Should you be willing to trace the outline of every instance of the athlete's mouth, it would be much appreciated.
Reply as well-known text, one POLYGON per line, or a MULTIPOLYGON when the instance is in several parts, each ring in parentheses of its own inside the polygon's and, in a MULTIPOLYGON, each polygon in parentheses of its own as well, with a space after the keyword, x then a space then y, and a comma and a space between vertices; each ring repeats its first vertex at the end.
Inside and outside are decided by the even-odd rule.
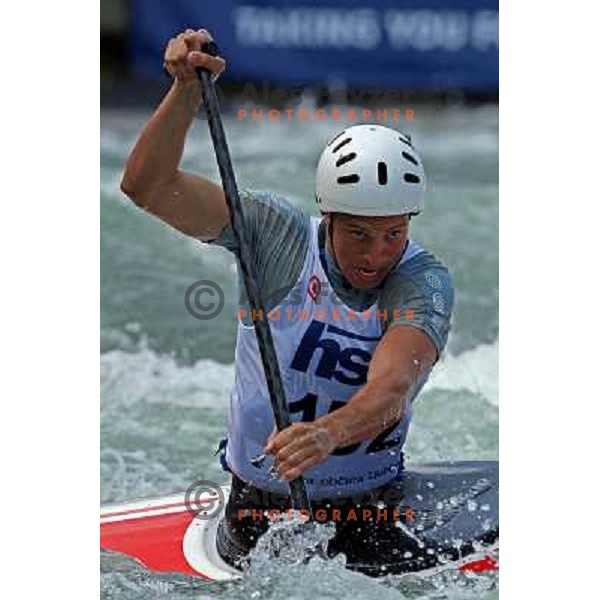
POLYGON ((379 277, 380 273, 381 273, 381 269, 377 269, 372 267, 354 266, 354 271, 363 279, 368 279, 373 280, 379 277))

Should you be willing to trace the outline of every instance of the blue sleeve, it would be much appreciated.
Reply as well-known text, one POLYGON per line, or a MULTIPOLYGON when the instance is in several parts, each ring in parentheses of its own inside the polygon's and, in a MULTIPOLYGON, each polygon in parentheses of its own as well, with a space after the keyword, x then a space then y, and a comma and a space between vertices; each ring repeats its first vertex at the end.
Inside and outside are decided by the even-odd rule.
POLYGON ((454 300, 454 289, 452 279, 448 269, 427 252, 423 252, 410 260, 391 276, 384 289, 381 301, 381 309, 387 309, 389 317, 387 323, 387 327, 398 324, 411 326, 421 330, 427 334, 435 345, 439 357, 447 343, 454 300), (399 318, 392 318, 395 308, 399 314, 399 318))
MULTIPOLYGON (((248 240, 259 279, 259 284, 267 310, 278 304, 294 286, 303 266, 310 237, 310 217, 284 197, 268 192, 250 192, 245 190, 240 192, 248 240)), ((221 232, 218 238, 209 242, 225 248, 235 253, 236 248, 230 223, 221 232)))

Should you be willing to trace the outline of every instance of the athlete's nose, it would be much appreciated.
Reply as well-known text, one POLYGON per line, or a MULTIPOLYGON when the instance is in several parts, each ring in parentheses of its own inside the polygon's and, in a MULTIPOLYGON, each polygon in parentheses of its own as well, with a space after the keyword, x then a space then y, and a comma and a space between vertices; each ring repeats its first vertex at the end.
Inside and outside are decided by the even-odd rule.
POLYGON ((385 239, 382 237, 375 237, 369 245, 361 259, 361 265, 368 267, 377 267, 384 263, 385 263, 388 250, 385 239))

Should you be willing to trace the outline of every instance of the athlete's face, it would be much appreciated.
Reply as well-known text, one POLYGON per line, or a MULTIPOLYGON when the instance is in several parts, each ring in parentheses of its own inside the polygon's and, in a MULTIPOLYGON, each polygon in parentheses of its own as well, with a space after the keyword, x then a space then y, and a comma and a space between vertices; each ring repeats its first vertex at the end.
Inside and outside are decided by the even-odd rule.
MULTIPOLYGON (((333 232, 333 240, 328 240, 330 252, 332 242, 336 259, 343 274, 350 283, 357 288, 364 289, 372 288, 380 284, 403 253, 407 241, 409 219, 408 215, 380 217, 358 217, 339 213, 334 215, 333 232)), ((332 215, 327 213, 324 218, 329 225, 332 215)))

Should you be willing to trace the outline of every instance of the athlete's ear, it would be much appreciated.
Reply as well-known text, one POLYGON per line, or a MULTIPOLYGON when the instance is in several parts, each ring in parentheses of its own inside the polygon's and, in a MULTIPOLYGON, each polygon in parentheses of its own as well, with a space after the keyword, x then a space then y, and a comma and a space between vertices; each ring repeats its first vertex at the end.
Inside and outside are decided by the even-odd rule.
POLYGON ((330 213, 324 213, 323 216, 324 222, 325 220, 326 225, 329 225, 330 219, 330 213))

